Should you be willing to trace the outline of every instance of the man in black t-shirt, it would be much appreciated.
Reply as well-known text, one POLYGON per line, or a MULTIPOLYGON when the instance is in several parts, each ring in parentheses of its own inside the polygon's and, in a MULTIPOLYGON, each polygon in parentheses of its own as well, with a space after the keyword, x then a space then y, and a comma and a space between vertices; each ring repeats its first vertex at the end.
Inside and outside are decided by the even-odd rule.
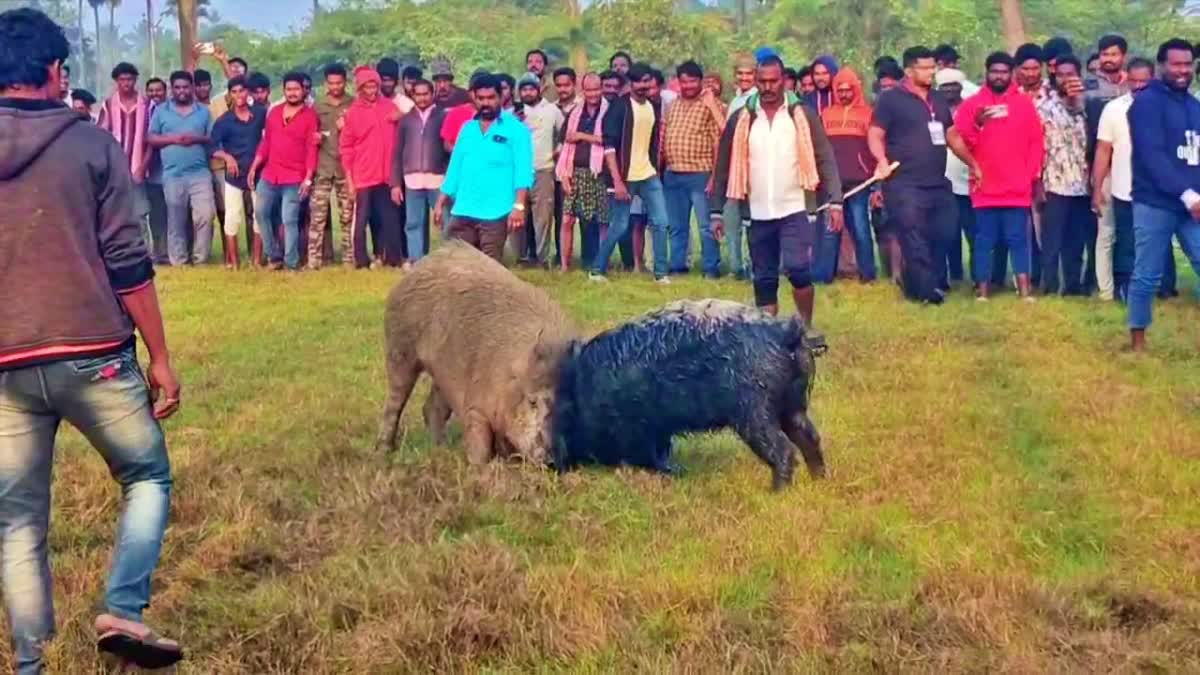
POLYGON ((941 288, 935 262, 956 232, 957 207, 949 182, 946 178, 947 145, 976 171, 973 161, 954 127, 948 102, 932 87, 936 65, 932 52, 922 46, 906 50, 903 58, 906 76, 899 86, 878 96, 868 137, 870 151, 877 161, 876 176, 888 180, 883 189, 891 224, 896 228, 903 256, 902 286, 906 295, 915 300, 940 304, 947 289, 941 288), (893 161, 900 163, 894 174, 890 166, 893 161))

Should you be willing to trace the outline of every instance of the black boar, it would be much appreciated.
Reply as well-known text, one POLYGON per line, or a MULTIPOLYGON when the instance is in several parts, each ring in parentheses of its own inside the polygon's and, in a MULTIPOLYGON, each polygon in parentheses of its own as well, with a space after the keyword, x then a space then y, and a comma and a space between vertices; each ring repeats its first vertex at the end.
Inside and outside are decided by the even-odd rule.
POLYGON ((427 426, 436 443, 443 443, 445 425, 451 414, 457 415, 463 426, 468 458, 474 463, 484 463, 498 453, 516 452, 532 462, 543 463, 549 459, 553 398, 562 362, 578 335, 567 315, 544 291, 521 280, 488 256, 461 242, 449 242, 414 266, 389 294, 385 315, 386 354, 389 389, 376 445, 380 450, 394 450, 399 419, 420 373, 429 373, 434 383, 423 411, 427 426))
POLYGON ((556 400, 554 462, 560 472, 580 463, 629 464, 672 473, 671 442, 675 434, 731 427, 772 470, 774 490, 791 484, 797 445, 812 477, 823 477, 825 469, 819 434, 807 414, 816 356, 824 351, 824 339, 808 334, 801 318, 777 319, 762 311, 738 303, 715 300, 678 302, 588 340, 563 368, 556 400))

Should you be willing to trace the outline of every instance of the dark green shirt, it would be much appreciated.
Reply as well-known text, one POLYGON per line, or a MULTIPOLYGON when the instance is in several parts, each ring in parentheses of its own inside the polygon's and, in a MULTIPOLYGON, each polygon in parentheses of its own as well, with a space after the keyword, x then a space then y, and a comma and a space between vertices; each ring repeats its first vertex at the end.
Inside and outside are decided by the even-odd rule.
POLYGON ((335 105, 327 98, 323 98, 315 104, 314 109, 319 119, 320 131, 323 137, 319 149, 317 175, 324 177, 332 176, 340 179, 344 177, 344 171, 341 164, 339 148, 339 138, 340 134, 337 122, 349 108, 353 100, 348 94, 342 100, 341 105, 335 105))

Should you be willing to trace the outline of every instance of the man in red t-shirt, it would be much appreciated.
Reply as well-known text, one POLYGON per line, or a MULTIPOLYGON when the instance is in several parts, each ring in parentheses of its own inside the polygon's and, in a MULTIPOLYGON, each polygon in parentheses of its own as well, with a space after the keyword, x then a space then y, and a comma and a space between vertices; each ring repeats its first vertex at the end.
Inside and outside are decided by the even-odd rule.
MULTIPOLYGON (((448 109, 442 126, 441 137, 448 153, 452 152, 458 136, 461 130, 477 113, 477 109, 471 94, 472 100, 468 102, 448 109)), ((489 74, 480 70, 472 75, 471 82, 472 86, 478 78, 489 74)))
POLYGON ((256 216, 258 223, 272 223, 271 213, 277 208, 281 214, 284 232, 284 245, 282 253, 275 236, 264 225, 262 235, 265 253, 273 270, 281 269, 285 262, 288 270, 297 270, 300 262, 299 247, 299 225, 300 203, 309 193, 317 164, 318 144, 313 141, 319 129, 318 118, 314 110, 305 104, 304 74, 290 73, 283 77, 285 102, 271 109, 268 115, 263 138, 248 174, 248 184, 256 186, 256 216))

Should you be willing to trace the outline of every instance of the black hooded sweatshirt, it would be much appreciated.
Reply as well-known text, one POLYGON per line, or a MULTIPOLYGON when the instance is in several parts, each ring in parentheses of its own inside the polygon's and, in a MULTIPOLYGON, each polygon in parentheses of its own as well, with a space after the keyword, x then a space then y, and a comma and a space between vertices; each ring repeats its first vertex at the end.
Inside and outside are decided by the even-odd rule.
POLYGON ((155 276, 138 220, 133 216, 134 186, 126 157, 113 137, 58 101, 0 98, 0 205, 0 294, 0 371, 55 361, 106 355, 131 343, 134 328, 117 295, 145 287, 155 276))

